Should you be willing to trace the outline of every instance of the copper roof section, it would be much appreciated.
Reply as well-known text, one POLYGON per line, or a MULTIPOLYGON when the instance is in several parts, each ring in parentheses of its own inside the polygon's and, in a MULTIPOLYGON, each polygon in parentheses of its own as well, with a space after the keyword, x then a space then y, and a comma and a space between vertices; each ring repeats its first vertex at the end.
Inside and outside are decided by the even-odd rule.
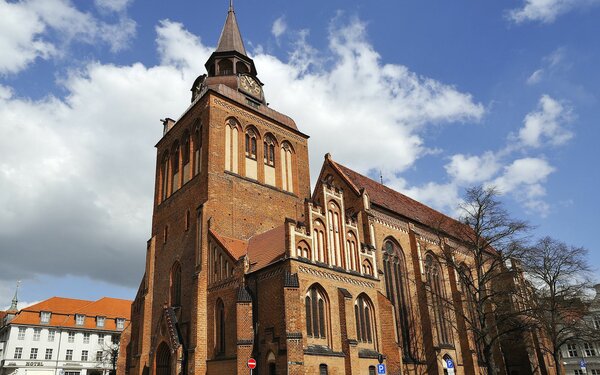
POLYGON ((407 218, 415 221, 435 230, 440 230, 458 239, 464 239, 466 233, 470 233, 470 228, 456 220, 382 184, 358 173, 328 158, 328 160, 331 164, 349 184, 355 189, 357 194, 360 194, 360 190, 365 189, 372 203, 407 218))
POLYGON ((230 1, 230 4, 227 17, 215 52, 230 52, 234 51, 246 56, 246 52, 236 18, 232 3, 230 1))

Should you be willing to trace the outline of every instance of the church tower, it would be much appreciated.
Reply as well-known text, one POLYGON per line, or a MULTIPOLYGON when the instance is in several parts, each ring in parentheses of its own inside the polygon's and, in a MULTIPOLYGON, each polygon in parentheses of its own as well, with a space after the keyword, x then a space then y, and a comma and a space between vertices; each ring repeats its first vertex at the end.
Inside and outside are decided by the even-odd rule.
MULTIPOLYGON (((310 197, 310 185, 307 135, 300 132, 292 119, 270 108, 266 100, 256 67, 246 51, 231 2, 217 47, 206 63, 207 74, 200 75, 192 85, 191 104, 177 120, 166 118, 163 122, 163 135, 157 144, 155 191, 151 238, 148 242, 145 273, 132 308, 132 319, 129 367, 132 375, 186 373, 206 374, 208 361, 216 356, 214 346, 209 348, 208 342, 214 342, 215 316, 207 306, 209 279, 214 279, 216 261, 223 265, 224 260, 211 257, 210 233, 217 233, 242 242, 282 225, 286 219, 301 220, 305 213, 304 201, 310 197)), ((232 267, 226 262, 228 276, 237 259, 230 259, 232 267)), ((229 350, 220 357, 236 355, 229 350)), ((236 308, 226 305, 226 309, 236 308)))

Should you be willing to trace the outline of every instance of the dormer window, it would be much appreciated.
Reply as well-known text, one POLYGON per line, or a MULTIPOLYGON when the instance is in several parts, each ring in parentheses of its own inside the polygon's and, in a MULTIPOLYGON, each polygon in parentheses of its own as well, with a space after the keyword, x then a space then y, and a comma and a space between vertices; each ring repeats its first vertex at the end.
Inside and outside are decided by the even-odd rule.
POLYGON ((40 314, 40 322, 43 324, 48 324, 50 321, 51 316, 51 312, 42 311, 40 314))
POLYGON ((117 318, 116 321, 116 325, 117 329, 121 330, 125 328, 124 327, 125 319, 123 318, 117 318))
POLYGON ((76 325, 82 326, 84 323, 85 316, 80 314, 76 314, 75 317, 76 325))
POLYGON ((101 316, 97 316, 96 319, 96 326, 99 327, 104 327, 105 319, 105 317, 101 316))

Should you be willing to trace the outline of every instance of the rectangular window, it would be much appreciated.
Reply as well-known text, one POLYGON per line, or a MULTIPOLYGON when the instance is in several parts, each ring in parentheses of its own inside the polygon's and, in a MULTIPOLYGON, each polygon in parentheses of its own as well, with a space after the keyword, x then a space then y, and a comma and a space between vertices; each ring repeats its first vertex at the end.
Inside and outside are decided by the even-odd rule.
POLYGON ((38 349, 39 348, 31 348, 30 353, 30 358, 28 359, 37 359, 38 349))
POLYGON ((83 350, 81 356, 81 361, 88 361, 88 352, 87 350, 83 350))
POLYGON ((99 316, 96 319, 96 323, 97 327, 104 327, 105 317, 99 316))
POLYGON ((577 348, 575 344, 567 344, 567 349, 568 357, 577 357, 578 355, 577 348))
POLYGON ((68 342, 70 343, 74 343, 75 339, 75 332, 68 332, 68 342))
POLYGON ((596 354, 595 350, 592 344, 587 342, 586 341, 583 345, 585 354, 586 357, 595 356, 596 354))
POLYGON ((75 318, 76 320, 76 325, 83 325, 84 323, 85 316, 80 314, 76 314, 75 318))
POLYGON ((22 357, 23 348, 21 347, 16 347, 15 350, 14 359, 21 359, 22 357))
POLYGON ((40 340, 41 332, 41 328, 34 328, 33 342, 34 341, 38 341, 40 340))
POLYGON ((45 360, 50 360, 52 359, 52 355, 53 349, 46 349, 45 356, 45 360))
POLYGON ((101 351, 97 351, 96 356, 96 362, 101 362, 102 360, 102 356, 103 352, 101 351))
POLYGON ((65 360, 68 360, 69 361, 73 359, 73 351, 72 349, 68 349, 67 351, 66 349, 66 355, 65 360))
POLYGON ((85 344, 89 344, 90 342, 90 333, 84 333, 83 336, 83 343, 85 344))
POLYGON ((121 318, 118 318, 117 317, 116 322, 117 329, 124 329, 124 327, 125 319, 121 318))
POLYGON ((576 369, 575 371, 574 369, 574 374, 577 375, 584 375, 583 370, 576 369))
POLYGON ((18 336, 18 340, 24 340, 25 338, 26 328, 22 327, 19 327, 18 336))
POLYGON ((46 324, 49 323, 51 315, 51 313, 49 312, 42 311, 40 314, 40 320, 42 324, 46 324))
POLYGON ((98 343, 99 345, 103 345, 104 343, 104 334, 99 334, 98 337, 98 343))
POLYGON ((49 342, 53 342, 55 338, 55 330, 49 330, 48 333, 48 340, 49 342))

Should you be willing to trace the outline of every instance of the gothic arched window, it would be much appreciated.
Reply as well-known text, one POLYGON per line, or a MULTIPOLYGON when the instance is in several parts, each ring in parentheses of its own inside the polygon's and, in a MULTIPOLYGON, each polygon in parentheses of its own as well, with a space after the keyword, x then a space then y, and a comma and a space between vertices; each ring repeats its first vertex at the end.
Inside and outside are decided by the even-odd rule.
POLYGON ((176 261, 171 270, 170 281, 170 298, 171 306, 181 306, 181 268, 179 263, 176 261))
POLYGON ((245 153, 246 157, 252 159, 256 160, 257 156, 257 139, 256 132, 252 129, 251 128, 246 131, 245 138, 245 153))
POLYGON ((314 259, 319 262, 323 263, 327 263, 327 255, 325 233, 325 226, 321 220, 318 219, 313 222, 313 240, 314 244, 313 248, 315 249, 314 259))
POLYGON ((375 330, 373 311, 374 311, 373 306, 369 298, 365 294, 361 294, 355 301, 355 317, 357 336, 358 341, 361 342, 372 343, 375 330))
POLYGON ((430 254, 427 254, 425 262, 425 268, 428 290, 438 338, 440 344, 452 344, 452 338, 449 319, 449 312, 447 311, 446 300, 446 295, 441 273, 441 268, 438 261, 430 254))
POLYGON ((263 156, 264 162, 266 165, 273 166, 275 165, 275 140, 270 134, 265 136, 264 143, 264 152, 263 156))
POLYGON ((194 158, 193 163, 194 167, 194 175, 197 175, 201 170, 201 159, 200 161, 202 146, 202 141, 201 126, 197 125, 194 131, 194 158))
POLYGON ((313 285, 307 292, 305 298, 306 322, 306 329, 308 338, 323 339, 327 338, 328 324, 328 318, 329 308, 326 295, 323 289, 317 285, 313 285))
POLYGON ((304 241, 300 241, 297 246, 297 256, 302 257, 308 259, 312 259, 311 257, 311 253, 309 245, 304 241))
POLYGON ((362 268, 362 273, 366 275, 373 276, 374 276, 373 269, 373 268, 370 261, 366 259, 363 261, 362 268))
POLYGON ((293 185, 293 150, 291 146, 288 142, 283 142, 280 152, 281 156, 281 164, 282 186, 283 190, 291 192, 294 190, 293 185))
POLYGON ((225 310, 223 301, 219 298, 217 301, 215 308, 215 351, 217 355, 224 354, 226 349, 225 344, 226 340, 225 335, 225 310))
POLYGON ((384 242, 384 252, 383 257, 385 282, 387 295, 395 309, 398 336, 402 341, 403 354, 405 358, 414 358, 412 340, 413 335, 411 334, 412 324, 412 316, 408 286, 407 272, 404 254, 400 246, 393 239, 386 239, 384 242))
POLYGON ((359 271, 359 259, 357 245, 357 241, 356 237, 353 232, 348 232, 346 243, 347 268, 354 271, 359 271))
POLYGON ((190 135, 186 132, 183 138, 182 143, 182 168, 183 180, 183 184, 190 180, 190 142, 190 135))
POLYGON ((230 118, 225 126, 225 170, 233 172, 238 174, 238 138, 239 126, 236 120, 232 118, 230 118))
POLYGON ((342 228, 342 221, 341 210, 338 204, 331 200, 328 205, 329 234, 330 243, 333 245, 331 251, 331 264, 340 267, 344 267, 344 252, 340 249, 343 243, 342 228))
POLYGON ((179 180, 180 176, 179 172, 180 152, 180 147, 178 142, 175 142, 172 148, 172 156, 171 158, 172 164, 171 168, 172 172, 172 187, 171 189, 172 193, 179 189, 179 180))
POLYGON ((163 156, 161 166, 162 169, 161 174, 161 190, 162 200, 164 201, 168 196, 169 182, 168 184, 169 174, 169 164, 170 166, 169 158, 169 154, 170 153, 166 152, 163 156))

